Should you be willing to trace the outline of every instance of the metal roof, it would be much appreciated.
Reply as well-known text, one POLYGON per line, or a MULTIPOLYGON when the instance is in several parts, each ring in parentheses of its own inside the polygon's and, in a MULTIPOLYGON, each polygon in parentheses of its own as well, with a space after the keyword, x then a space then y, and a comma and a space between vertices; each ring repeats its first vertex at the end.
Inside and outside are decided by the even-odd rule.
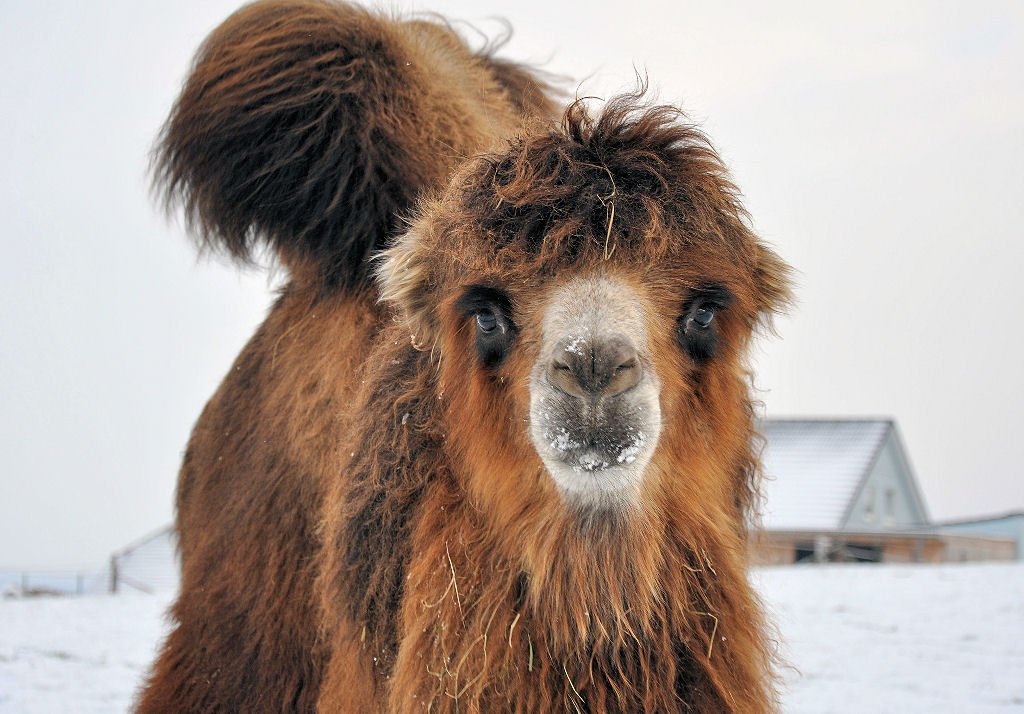
POLYGON ((768 441, 762 456, 765 479, 762 485, 763 502, 761 527, 773 530, 804 529, 839 530, 863 482, 870 472, 893 424, 889 419, 828 420, 770 419, 761 424, 761 431, 768 441))

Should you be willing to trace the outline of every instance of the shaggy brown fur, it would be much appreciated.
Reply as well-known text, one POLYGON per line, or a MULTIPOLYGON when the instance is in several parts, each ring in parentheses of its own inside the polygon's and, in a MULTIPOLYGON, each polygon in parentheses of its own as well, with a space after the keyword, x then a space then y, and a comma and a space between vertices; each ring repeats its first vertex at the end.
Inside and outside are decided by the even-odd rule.
POLYGON ((570 107, 560 127, 525 120, 553 114, 544 86, 517 65, 473 54, 442 24, 386 20, 340 3, 277 2, 249 5, 208 38, 165 130, 156 172, 170 202, 181 201, 201 242, 247 260, 258 245, 269 245, 289 270, 290 283, 197 423, 182 470, 177 503, 184 578, 171 633, 140 701, 139 711, 520 712, 762 712, 773 708, 768 645, 756 600, 746 580, 745 520, 757 491, 757 458, 744 358, 752 332, 788 299, 786 266, 750 232, 724 168, 704 137, 674 109, 644 106, 639 94, 611 101, 595 120, 580 102, 570 107), (661 433, 633 508, 594 510, 567 505, 529 439, 529 374, 539 355, 544 312, 560 285, 582 276, 610 276, 638 293, 660 384, 661 433), (518 330, 506 359, 488 367, 475 351, 473 318, 459 305, 472 284, 504 294, 518 330), (710 285, 730 296, 717 315, 714 348, 688 352, 680 343, 678 321, 686 305, 710 285), (419 214, 403 237, 392 235, 419 195, 419 214), (366 258, 383 248, 377 294, 366 258))
POLYGON ((313 586, 317 571, 318 522, 324 484, 338 480, 348 454, 337 448, 348 436, 343 425, 368 347, 384 321, 366 259, 387 244, 417 194, 445 182, 456 163, 512 134, 530 116, 555 116, 546 88, 524 67, 473 52, 447 27, 434 22, 389 20, 344 3, 291 1, 253 3, 228 18, 205 42, 161 138, 155 174, 169 204, 181 203, 201 243, 247 261, 260 246, 269 245, 288 269, 291 281, 198 420, 185 456, 177 494, 177 523, 182 561, 181 594, 172 609, 175 624, 137 705, 140 712, 313 711, 326 656, 313 586))
POLYGON ((281 0, 251 4, 232 15, 206 39, 161 138, 155 176, 170 206, 182 202, 191 227, 206 247, 223 249, 236 258, 248 260, 259 243, 270 244, 296 279, 355 290, 370 288, 366 259, 383 246, 420 191, 446 179, 455 162, 517 131, 525 116, 554 116, 554 107, 543 85, 521 65, 473 53, 450 28, 433 22, 389 20, 349 4, 311 0, 281 0))
POLYGON ((330 484, 325 500, 326 542, 320 583, 332 656, 320 701, 321 711, 490 711, 759 712, 772 709, 770 657, 758 605, 746 581, 745 518, 756 492, 757 460, 743 357, 754 326, 787 301, 787 269, 747 228, 733 188, 705 138, 670 107, 642 108, 636 95, 611 102, 595 123, 579 103, 569 109, 562 128, 519 139, 507 151, 468 163, 439 197, 425 203, 411 231, 388 251, 381 278, 383 293, 404 319, 381 334, 367 360, 343 477, 330 484), (635 286, 645 300, 662 388, 663 433, 637 509, 627 513, 584 513, 565 507, 522 426, 529 418, 528 376, 538 348, 540 313, 554 289, 576 275, 611 274, 635 286), (493 371, 479 365, 458 297, 471 284, 494 286, 509 295, 520 332, 510 357, 493 371), (713 359, 694 361, 675 342, 674 322, 689 294, 710 282, 727 288, 734 298, 721 317, 721 343, 713 359))

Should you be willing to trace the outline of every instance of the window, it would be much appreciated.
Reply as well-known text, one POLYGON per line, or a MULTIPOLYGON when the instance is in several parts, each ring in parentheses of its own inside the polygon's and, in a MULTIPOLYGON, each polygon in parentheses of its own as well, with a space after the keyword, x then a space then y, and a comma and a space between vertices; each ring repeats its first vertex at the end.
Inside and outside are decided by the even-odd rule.
POLYGON ((865 497, 863 512, 863 519, 868 522, 875 521, 875 490, 873 486, 867 489, 865 497))

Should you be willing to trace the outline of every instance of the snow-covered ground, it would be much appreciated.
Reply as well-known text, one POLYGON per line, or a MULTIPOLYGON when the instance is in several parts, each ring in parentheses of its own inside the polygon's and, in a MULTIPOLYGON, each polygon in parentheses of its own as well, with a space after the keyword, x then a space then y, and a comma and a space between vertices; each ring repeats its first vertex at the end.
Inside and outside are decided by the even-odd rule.
MULTIPOLYGON (((758 570, 753 576, 782 635, 781 652, 790 665, 784 671, 783 711, 813 714, 832 712, 1024 713, 1024 563, 929 566, 800 566, 758 570)), ((0 712, 36 713, 67 712, 116 712, 126 710, 165 629, 163 614, 171 596, 126 595, 0 600, 0 712)))
POLYGON ((135 690, 154 655, 165 630, 164 613, 172 599, 170 594, 158 596, 131 593, 118 595, 93 595, 0 600, 0 713, 51 714, 78 712, 112 713, 127 711, 135 690))
POLYGON ((863 565, 795 566, 759 570, 753 575, 783 640, 781 650, 790 667, 784 670, 783 711, 809 714, 907 712, 963 714, 1024 713, 1024 563, 894 566, 863 565))

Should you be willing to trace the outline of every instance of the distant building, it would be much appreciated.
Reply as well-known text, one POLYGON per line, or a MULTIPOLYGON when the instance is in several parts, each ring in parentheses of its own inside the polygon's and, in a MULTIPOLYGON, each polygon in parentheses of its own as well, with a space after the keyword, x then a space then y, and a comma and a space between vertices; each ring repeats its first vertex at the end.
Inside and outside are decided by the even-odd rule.
POLYGON ((755 562, 770 564, 812 561, 905 562, 938 562, 950 560, 1007 560, 1015 557, 1016 542, 995 532, 941 531, 930 523, 923 498, 894 422, 888 419, 768 419, 761 427, 767 442, 763 457, 764 472, 762 521, 755 542, 755 562))
MULTIPOLYGON (((940 533, 949 534, 979 536, 1004 539, 1012 539, 1016 544, 1016 560, 1024 560, 1024 512, 1013 512, 1005 514, 967 520, 960 520, 938 523, 934 526, 940 533)), ((968 559, 966 553, 959 557, 954 553, 950 560, 968 559)))
POLYGON ((135 541, 111 556, 109 574, 109 591, 114 592, 126 590, 135 590, 150 593, 177 590, 179 583, 179 568, 176 537, 172 526, 168 525, 135 541))

